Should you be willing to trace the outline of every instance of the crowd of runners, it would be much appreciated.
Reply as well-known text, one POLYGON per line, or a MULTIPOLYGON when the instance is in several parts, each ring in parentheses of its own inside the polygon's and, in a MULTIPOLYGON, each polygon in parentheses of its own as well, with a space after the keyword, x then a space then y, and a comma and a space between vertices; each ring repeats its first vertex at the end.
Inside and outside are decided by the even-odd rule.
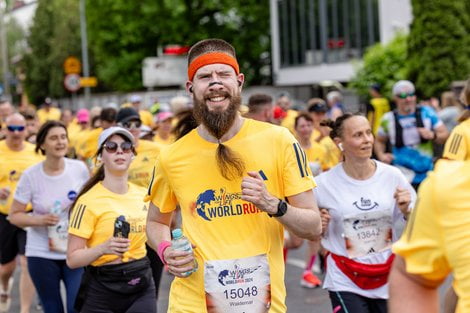
POLYGON ((340 90, 334 90, 322 97, 295 101, 288 95, 254 94, 243 104, 244 75, 240 71, 234 47, 219 38, 197 42, 188 53, 187 97, 174 97, 167 109, 150 113, 140 95, 132 95, 118 107, 81 108, 76 112, 55 107, 47 98, 37 111, 33 106, 14 106, 8 101, 0 101, 0 312, 9 312, 15 268, 20 265, 19 290, 21 313, 28 313, 37 301, 45 313, 80 312, 155 312, 162 271, 175 275, 169 294, 169 312, 286 312, 285 263, 290 251, 306 244, 305 267, 298 283, 306 288, 324 287, 331 301, 331 313, 437 312, 437 287, 452 272, 455 284, 447 291, 446 312, 469 312, 466 242, 470 204, 470 79, 459 94, 445 92, 440 104, 419 99, 413 83, 405 80, 395 82, 391 95, 382 95, 380 84, 370 85, 371 100, 365 112, 349 112, 340 90), (171 231, 180 227, 194 248, 186 251, 173 249, 171 231), (60 285, 65 285, 65 299, 60 285))

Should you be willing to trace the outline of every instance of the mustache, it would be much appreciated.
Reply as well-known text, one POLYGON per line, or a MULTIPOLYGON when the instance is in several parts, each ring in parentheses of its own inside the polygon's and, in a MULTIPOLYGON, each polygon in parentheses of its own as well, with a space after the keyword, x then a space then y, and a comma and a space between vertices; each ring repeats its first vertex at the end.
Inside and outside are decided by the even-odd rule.
POLYGON ((205 95, 204 98, 206 100, 210 98, 221 96, 226 97, 231 97, 229 93, 226 91, 214 91, 205 95))

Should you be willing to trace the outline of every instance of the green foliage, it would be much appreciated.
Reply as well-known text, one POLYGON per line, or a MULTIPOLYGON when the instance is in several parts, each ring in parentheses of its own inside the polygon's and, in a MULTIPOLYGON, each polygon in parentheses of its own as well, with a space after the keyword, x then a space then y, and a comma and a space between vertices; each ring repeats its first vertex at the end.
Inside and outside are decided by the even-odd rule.
POLYGON ((59 98, 68 95, 68 93, 63 86, 64 75, 63 68, 63 63, 68 56, 80 56, 81 52, 80 45, 79 10, 78 5, 78 1, 72 0, 39 0, 38 4, 28 40, 30 51, 25 57, 25 70, 26 74, 25 87, 31 101, 37 105, 41 104, 44 98, 48 96, 59 98))
POLYGON ((455 80, 463 80, 469 77, 470 71, 470 5, 468 0, 430 0, 426 1, 418 0, 412 0, 413 12, 414 19, 411 28, 408 44, 409 66, 410 71, 409 78, 415 82, 418 91, 423 97, 439 96, 441 92, 448 90, 450 83, 455 80))
POLYGON ((400 34, 396 38, 386 45, 378 43, 368 48, 363 58, 363 62, 357 71, 356 75, 350 83, 350 86, 356 90, 359 95, 367 97, 369 88, 373 83, 379 83, 382 87, 382 95, 389 98, 391 97, 391 90, 395 82, 401 79, 406 79, 408 70, 406 61, 407 57, 407 36, 400 34))
POLYGON ((248 83, 260 83, 265 79, 261 74, 261 70, 269 58, 270 45, 269 30, 269 1, 241 0, 237 1, 221 0, 145 0, 141 1, 107 0, 95 1, 87 0, 87 12, 90 48, 93 53, 95 68, 99 79, 109 89, 126 91, 142 88, 141 68, 143 58, 150 56, 155 56, 159 47, 169 44, 191 45, 199 40, 213 37, 222 38, 233 44, 236 48, 242 71, 246 74, 248 83))

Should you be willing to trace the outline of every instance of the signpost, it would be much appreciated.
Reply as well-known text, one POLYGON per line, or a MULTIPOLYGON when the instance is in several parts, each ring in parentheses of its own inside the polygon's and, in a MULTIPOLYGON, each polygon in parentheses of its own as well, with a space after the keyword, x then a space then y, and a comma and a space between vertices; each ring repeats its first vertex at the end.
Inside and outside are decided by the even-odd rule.
POLYGON ((79 75, 75 73, 70 73, 72 74, 67 74, 64 79, 64 86, 68 91, 73 92, 77 92, 80 88, 81 87, 80 82, 80 77, 79 75))

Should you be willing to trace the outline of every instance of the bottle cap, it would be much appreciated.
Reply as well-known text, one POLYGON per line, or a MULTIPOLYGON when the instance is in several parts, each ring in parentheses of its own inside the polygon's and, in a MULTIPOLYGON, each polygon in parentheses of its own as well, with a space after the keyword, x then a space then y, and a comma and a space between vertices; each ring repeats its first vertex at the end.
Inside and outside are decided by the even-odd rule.
POLYGON ((173 230, 172 233, 173 238, 176 239, 182 237, 183 234, 181 229, 177 228, 173 230))

